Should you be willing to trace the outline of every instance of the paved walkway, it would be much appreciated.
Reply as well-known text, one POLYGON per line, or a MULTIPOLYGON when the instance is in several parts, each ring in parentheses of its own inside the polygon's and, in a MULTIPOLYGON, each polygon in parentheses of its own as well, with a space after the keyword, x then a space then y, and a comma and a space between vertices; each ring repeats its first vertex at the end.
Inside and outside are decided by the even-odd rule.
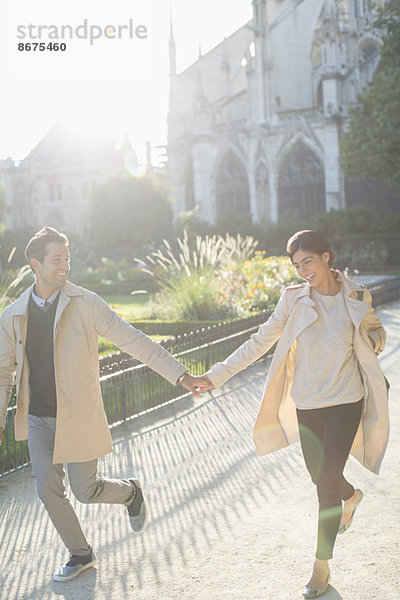
MULTIPOLYGON (((222 389, 199 399, 187 398, 132 422, 129 426, 114 431, 115 452, 101 462, 104 475, 125 477, 135 474, 144 482, 151 513, 151 522, 142 537, 132 535, 124 510, 117 506, 76 504, 78 514, 98 555, 98 564, 75 580, 62 584, 53 582, 50 575, 66 558, 66 553, 36 496, 33 477, 29 467, 0 480, 0 600, 117 600, 129 598, 144 600, 299 600, 313 559, 317 505, 313 487, 306 473, 298 444, 262 458, 256 457, 251 432, 264 382, 266 366, 260 362, 236 377, 222 389)), ((350 531, 338 538, 332 569, 332 584, 324 600, 396 600, 400 598, 399 552, 400 496, 400 369, 400 300, 377 311, 389 332, 387 349, 381 356, 381 362, 392 385, 391 396, 392 435, 381 475, 377 478, 351 459, 346 471, 353 483, 364 490, 365 496, 350 531)))

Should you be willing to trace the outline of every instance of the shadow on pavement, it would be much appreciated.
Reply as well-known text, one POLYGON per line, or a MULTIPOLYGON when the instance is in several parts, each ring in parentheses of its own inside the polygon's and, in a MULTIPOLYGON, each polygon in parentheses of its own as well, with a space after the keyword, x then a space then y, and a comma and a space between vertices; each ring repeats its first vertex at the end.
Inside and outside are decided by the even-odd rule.
MULTIPOLYGON (((160 582, 160 570, 169 571, 171 576, 179 569, 192 565, 197 553, 231 531, 237 522, 249 517, 253 507, 264 505, 273 497, 276 489, 285 487, 303 463, 297 448, 285 449, 260 461, 256 455, 251 434, 257 411, 265 371, 264 367, 235 379, 234 392, 228 391, 187 410, 183 400, 168 407, 162 424, 150 425, 153 420, 163 418, 162 414, 152 413, 131 423, 128 432, 122 428, 116 433, 124 438, 114 443, 114 453, 99 461, 100 473, 107 477, 138 477, 143 483, 150 514, 149 529, 141 536, 132 536, 124 507, 105 505, 82 505, 72 500, 85 532, 98 555, 101 572, 112 573, 127 596, 135 589, 140 589, 150 581, 157 586, 160 582)), ((0 552, 3 591, 8 590, 7 599, 42 598, 50 591, 69 600, 78 599, 81 586, 85 588, 85 600, 95 597, 94 590, 104 584, 94 568, 67 584, 54 584, 51 579, 52 572, 69 557, 34 492, 34 479, 28 472, 21 479, 22 486, 29 487, 30 494, 20 493, 1 509, 0 526, 9 533, 2 542, 0 552), (16 581, 15 560, 24 561, 23 576, 16 581)))

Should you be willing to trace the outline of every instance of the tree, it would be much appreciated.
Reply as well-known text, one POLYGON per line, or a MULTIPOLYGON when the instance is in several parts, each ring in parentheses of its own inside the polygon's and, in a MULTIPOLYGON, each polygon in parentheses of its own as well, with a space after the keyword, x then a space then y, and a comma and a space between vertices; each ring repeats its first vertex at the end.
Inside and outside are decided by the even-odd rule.
POLYGON ((400 182, 400 0, 388 0, 378 11, 378 16, 374 23, 375 27, 383 32, 380 62, 371 80, 358 98, 358 106, 349 110, 350 119, 348 131, 341 138, 341 164, 345 175, 351 178, 363 177, 392 184, 400 182))
POLYGON ((163 238, 170 237, 172 229, 173 213, 166 190, 160 181, 150 176, 142 177, 133 177, 126 175, 116 175, 109 178, 96 190, 92 203, 93 240, 96 246, 109 256, 124 257, 136 254, 144 248, 151 248, 159 245, 163 238))

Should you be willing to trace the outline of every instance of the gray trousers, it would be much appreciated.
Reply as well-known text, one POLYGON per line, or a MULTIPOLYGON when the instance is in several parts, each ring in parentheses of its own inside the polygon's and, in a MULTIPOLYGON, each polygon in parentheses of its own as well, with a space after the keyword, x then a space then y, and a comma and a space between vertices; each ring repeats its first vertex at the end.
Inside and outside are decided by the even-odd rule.
POLYGON ((30 456, 38 494, 63 542, 71 554, 84 555, 88 553, 90 546, 83 532, 76 514, 66 494, 64 482, 66 467, 72 492, 81 503, 109 503, 126 504, 133 496, 132 487, 128 480, 109 479, 97 477, 97 459, 81 463, 53 464, 53 459, 56 419, 52 417, 40 417, 28 415, 28 441, 30 456))

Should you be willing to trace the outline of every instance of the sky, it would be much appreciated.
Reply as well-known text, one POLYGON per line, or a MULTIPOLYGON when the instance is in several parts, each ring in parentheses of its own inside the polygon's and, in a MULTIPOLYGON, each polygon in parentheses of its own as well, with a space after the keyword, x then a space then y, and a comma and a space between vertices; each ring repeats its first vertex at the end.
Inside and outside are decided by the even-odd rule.
POLYGON ((71 127, 82 128, 99 127, 120 132, 127 131, 140 162, 145 161, 145 141, 150 139, 153 149, 153 161, 157 164, 162 151, 155 148, 166 143, 169 75, 168 45, 171 7, 177 52, 177 69, 178 73, 197 59, 200 42, 203 55, 252 18, 252 0, 114 0, 108 3, 91 0, 2 0, 0 6, 0 60, 2 79, 0 107, 0 159, 10 156, 15 160, 22 160, 59 119, 67 120, 71 127), (27 51, 21 44, 46 43, 46 50, 27 51), (48 50, 48 42, 67 44, 64 51, 48 50), (64 39, 56 39, 57 35, 61 37, 61 26, 64 26, 64 39))

